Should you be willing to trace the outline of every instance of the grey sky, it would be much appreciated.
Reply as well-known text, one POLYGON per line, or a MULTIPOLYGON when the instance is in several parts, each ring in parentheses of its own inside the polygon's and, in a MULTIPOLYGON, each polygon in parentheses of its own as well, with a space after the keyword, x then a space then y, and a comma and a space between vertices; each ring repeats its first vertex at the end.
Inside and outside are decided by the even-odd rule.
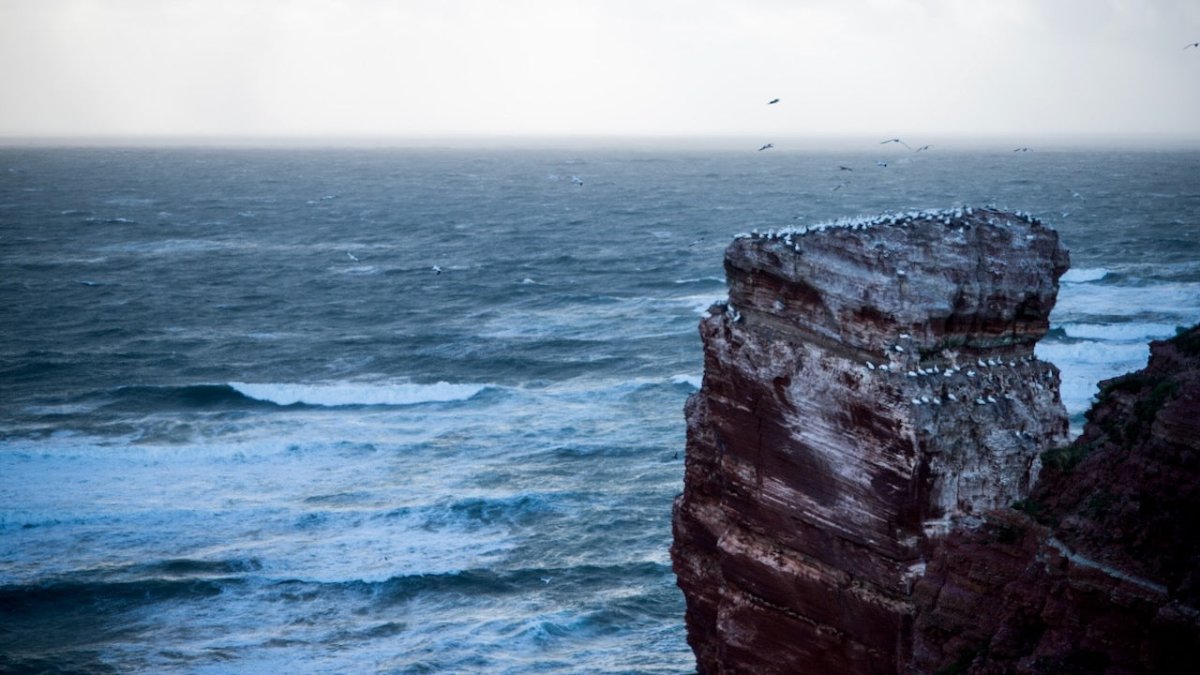
POLYGON ((1182 47, 1200 39, 1200 3, 1195 0, 28 0, 0 0, 0 136, 129 135, 732 134, 758 136, 846 134, 1169 134, 1200 137, 1200 49, 1182 47))

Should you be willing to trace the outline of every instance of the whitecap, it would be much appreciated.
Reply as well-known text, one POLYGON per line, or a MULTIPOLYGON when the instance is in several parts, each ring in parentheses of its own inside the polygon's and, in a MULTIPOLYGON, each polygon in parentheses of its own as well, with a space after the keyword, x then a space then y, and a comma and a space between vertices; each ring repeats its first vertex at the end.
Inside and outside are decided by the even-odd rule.
POLYGON ((316 384, 281 383, 250 383, 230 382, 230 386, 249 398, 284 405, 300 403, 322 406, 378 405, 394 406, 467 400, 485 389, 487 385, 477 384, 455 384, 444 382, 428 384, 398 383, 394 384, 338 383, 316 384))
POLYGON ((1200 283, 1171 282, 1144 286, 1069 284, 1061 289, 1053 317, 1064 323, 1090 323, 1089 318, 1104 319, 1113 322, 1113 317, 1129 317, 1140 316, 1160 322, 1164 319, 1180 321, 1180 325, 1190 325, 1200 318, 1200 283))
POLYGON ((1097 281, 1101 280, 1109 274, 1109 270, 1102 268, 1074 268, 1068 270, 1059 280, 1064 283, 1084 283, 1097 281))
POLYGON ((1068 337, 1076 339, 1101 340, 1119 342, 1134 342, 1143 343, 1151 340, 1169 338, 1176 334, 1177 323, 1157 323, 1132 322, 1128 323, 1104 324, 1072 323, 1060 326, 1068 337))
POLYGON ((1047 342, 1043 341, 1036 346, 1035 351, 1039 359, 1049 361, 1059 368, 1061 375, 1060 395, 1068 413, 1073 416, 1080 415, 1090 407, 1100 381, 1143 368, 1146 364, 1149 354, 1149 346, 1144 343, 1118 343, 1091 341, 1064 343, 1047 342))
POLYGON ((380 273, 379 268, 373 265, 358 265, 360 266, 338 267, 330 268, 330 271, 336 274, 351 275, 371 275, 380 273))
POLYGON ((671 377, 671 382, 674 384, 686 384, 697 390, 700 388, 702 380, 702 375, 694 374, 678 374, 671 377))

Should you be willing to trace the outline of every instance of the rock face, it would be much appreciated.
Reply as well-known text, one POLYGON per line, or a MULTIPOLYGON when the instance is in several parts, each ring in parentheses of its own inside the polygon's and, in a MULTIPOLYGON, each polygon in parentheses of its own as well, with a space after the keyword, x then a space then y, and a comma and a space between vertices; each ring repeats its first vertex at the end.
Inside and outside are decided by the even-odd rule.
MULTIPOLYGON (((1038 474, 1041 451, 1067 443, 1067 418, 1058 395, 1058 370, 1033 356, 1034 343, 1044 334, 1068 258, 1055 232, 1026 215, 971 209, 841 222, 802 231, 738 236, 725 253, 730 302, 714 307, 701 324, 705 361, 703 386, 686 404, 688 435, 684 493, 676 500, 672 555, 679 584, 687 599, 687 631, 701 672, 893 673, 906 671, 914 648, 914 586, 941 538, 958 522, 978 523, 983 514, 1026 497, 1038 474)), ((960 655, 934 649, 921 633, 925 664, 952 661, 960 655)))
POLYGON ((1103 382, 1083 435, 1070 446, 1046 451, 1042 474, 1031 495, 1014 510, 992 512, 981 527, 954 529, 931 556, 927 573, 916 585, 913 669, 919 672, 1016 673, 1195 673, 1194 650, 1200 643, 1200 326, 1171 340, 1152 344, 1149 365, 1141 371, 1103 382))

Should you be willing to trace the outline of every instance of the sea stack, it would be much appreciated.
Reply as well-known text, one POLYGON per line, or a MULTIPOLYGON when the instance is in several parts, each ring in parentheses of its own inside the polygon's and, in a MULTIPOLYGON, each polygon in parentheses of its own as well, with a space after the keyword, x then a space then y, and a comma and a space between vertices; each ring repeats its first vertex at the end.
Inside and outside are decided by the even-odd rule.
POLYGON ((700 672, 908 673, 914 638, 914 586, 941 538, 953 528, 983 522, 983 514, 1027 497, 1041 467, 1041 452, 1068 443, 1067 415, 1058 396, 1059 371, 1034 356, 1034 344, 1044 335, 1068 257, 1055 231, 1028 215, 989 209, 957 209, 841 221, 811 228, 738 236, 725 252, 729 300, 713 307, 700 325, 705 357, 703 385, 686 403, 687 439, 684 491, 675 502, 673 564, 687 603, 686 624, 700 672))

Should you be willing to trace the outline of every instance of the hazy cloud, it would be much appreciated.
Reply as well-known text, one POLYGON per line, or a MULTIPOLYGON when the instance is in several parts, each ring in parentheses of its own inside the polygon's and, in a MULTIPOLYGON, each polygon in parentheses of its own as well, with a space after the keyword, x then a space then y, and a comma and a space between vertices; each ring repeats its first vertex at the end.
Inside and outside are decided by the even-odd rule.
POLYGON ((0 0, 0 135, 164 134, 719 133, 723 134, 1164 132, 1200 136, 1200 50, 1182 51, 1183 44, 1200 39, 1200 4, 1190 0, 1129 1, 1051 0, 960 2, 950 0, 760 1, 592 0, 260 0, 0 0), (784 102, 768 110, 764 103, 775 96, 784 102))

